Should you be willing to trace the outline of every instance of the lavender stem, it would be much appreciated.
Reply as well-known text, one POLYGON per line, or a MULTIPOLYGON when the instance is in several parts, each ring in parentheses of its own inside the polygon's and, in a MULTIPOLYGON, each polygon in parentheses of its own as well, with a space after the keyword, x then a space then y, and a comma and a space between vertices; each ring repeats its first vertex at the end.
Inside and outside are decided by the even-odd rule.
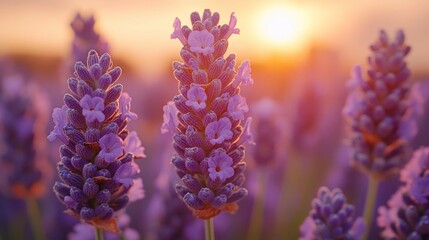
POLYGON ((214 229, 213 218, 211 218, 204 220, 205 222, 205 240, 215 240, 214 229))
POLYGON ((368 177, 368 186, 366 198, 365 202, 364 215, 365 222, 367 226, 366 229, 363 239, 368 239, 368 236, 370 232, 373 215, 374 210, 376 201, 378 184, 379 182, 376 178, 370 175, 368 177))

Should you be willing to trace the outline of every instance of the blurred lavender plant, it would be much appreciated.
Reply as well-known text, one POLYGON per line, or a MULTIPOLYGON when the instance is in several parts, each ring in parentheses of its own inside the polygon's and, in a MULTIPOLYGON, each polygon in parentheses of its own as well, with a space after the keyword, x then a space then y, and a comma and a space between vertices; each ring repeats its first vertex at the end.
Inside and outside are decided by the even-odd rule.
POLYGON ((380 31, 379 39, 370 47, 373 54, 368 60, 370 67, 367 81, 363 80, 360 67, 356 66, 353 71, 353 78, 350 84, 352 89, 344 109, 344 113, 349 122, 350 130, 350 144, 353 150, 353 165, 368 174, 372 175, 376 178, 381 179, 398 172, 408 159, 410 152, 409 142, 416 133, 416 122, 410 118, 412 111, 410 96, 410 83, 408 79, 410 72, 404 59, 409 53, 411 48, 405 44, 405 37, 403 31, 397 31, 395 40, 389 40, 387 35, 384 31, 380 31))
POLYGON ((338 240, 351 240, 360 239, 364 232, 365 226, 363 219, 361 217, 357 218, 353 217, 354 211, 354 206, 346 203, 346 199, 341 190, 337 188, 331 191, 325 187, 319 188, 317 198, 312 201, 312 208, 309 215, 301 226, 300 230, 302 234, 300 240, 323 240, 327 239, 338 240))
POLYGON ((173 146, 176 152, 171 161, 181 179, 181 183, 176 186, 176 190, 179 195, 192 211, 195 217, 203 219, 210 219, 223 211, 234 213, 238 207, 236 202, 247 195, 247 190, 241 187, 244 181, 244 171, 245 167, 243 143, 251 137, 249 130, 250 118, 247 119, 244 128, 241 123, 248 108, 245 98, 239 95, 240 85, 247 85, 253 82, 250 75, 250 64, 248 60, 244 61, 235 73, 235 54, 230 54, 227 58, 223 57, 227 49, 229 37, 233 34, 239 34, 239 29, 235 28, 237 19, 232 12, 229 24, 219 25, 219 14, 206 9, 201 17, 196 11, 191 14, 192 30, 187 26, 181 27, 181 22, 177 17, 174 22, 174 31, 171 37, 179 39, 183 45, 180 55, 184 62, 173 62, 174 75, 179 82, 179 95, 175 96, 173 100, 178 111, 168 114, 178 116, 178 125, 170 127, 175 129, 173 146))
POLYGON ((401 172, 401 181, 405 184, 392 196, 387 205, 387 207, 383 206, 378 209, 379 215, 377 219, 378 224, 383 230, 381 234, 384 239, 393 239, 397 240, 414 239, 429 239, 429 187, 429 147, 422 147, 414 152, 413 157, 401 172))
POLYGON ((43 196, 46 191, 45 185, 47 180, 50 176, 51 172, 47 162, 45 133, 46 117, 48 110, 48 103, 45 95, 32 83, 25 82, 23 78, 15 75, 4 78, 1 85, 2 91, 0 97, 0 114, 1 144, 0 159, 1 167, 0 172, 3 179, 0 186, 2 191, 9 195, 20 198, 38 198, 43 196))
POLYGON ((253 147, 251 152, 257 166, 262 167, 273 165, 279 156, 279 146, 282 142, 282 139, 285 127, 279 113, 281 110, 277 103, 273 100, 269 98, 265 98, 260 100, 254 104, 254 109, 253 114, 255 117, 256 122, 253 128, 254 132, 254 139, 258 144, 257 146, 253 147))
POLYGON ((158 188, 149 206, 149 219, 148 223, 154 225, 150 228, 155 231, 150 234, 152 234, 149 239, 166 240, 174 240, 172 239, 182 240, 199 239, 195 233, 193 226, 195 225, 196 219, 191 214, 182 200, 178 198, 174 188, 170 183, 170 180, 166 180, 169 182, 165 186, 158 188))
POLYGON ((109 44, 96 32, 95 27, 95 17, 92 15, 86 18, 81 15, 81 13, 76 13, 75 17, 70 24, 74 34, 72 45, 72 61, 75 62, 81 61, 83 62, 87 59, 87 54, 92 48, 98 52, 109 53, 109 44))
POLYGON ((65 94, 64 101, 65 105, 61 108, 55 108, 52 115, 55 126, 47 138, 51 141, 57 139, 61 140, 63 144, 60 148, 61 161, 57 164, 58 172, 62 182, 55 182, 54 191, 58 198, 67 208, 66 213, 76 217, 82 221, 93 225, 99 230, 105 230, 118 233, 116 214, 119 210, 124 209, 128 202, 143 198, 142 181, 138 176, 140 170, 135 160, 144 156, 144 149, 136 133, 127 131, 127 125, 129 121, 137 118, 136 114, 130 111, 131 103, 131 97, 126 93, 122 93, 123 85, 115 84, 121 74, 121 67, 112 67, 111 57, 106 53, 99 57, 95 49, 88 52, 87 65, 78 61, 75 66, 75 77, 68 78, 68 86, 71 93, 65 94))

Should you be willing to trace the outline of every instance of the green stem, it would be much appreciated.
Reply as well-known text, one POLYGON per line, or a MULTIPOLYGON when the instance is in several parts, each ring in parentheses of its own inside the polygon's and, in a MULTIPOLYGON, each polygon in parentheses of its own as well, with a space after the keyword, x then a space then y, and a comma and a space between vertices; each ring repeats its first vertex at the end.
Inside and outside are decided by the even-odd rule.
POLYGON ((266 189, 265 186, 266 176, 264 171, 262 171, 258 182, 258 191, 255 195, 255 198, 253 206, 252 215, 250 226, 248 231, 248 235, 247 239, 250 240, 255 240, 260 239, 261 230, 262 222, 264 214, 264 207, 265 193, 266 189))
MULTIPOLYGON (((285 218, 285 211, 289 208, 287 199, 290 194, 294 193, 299 195, 302 193, 297 193, 302 190, 296 187, 292 184, 296 182, 296 174, 300 172, 300 159, 298 159, 298 154, 292 150, 288 150, 290 156, 285 164, 283 171, 283 177, 282 182, 280 186, 280 190, 279 199, 277 205, 275 220, 275 225, 274 236, 278 237, 279 236, 284 236, 285 227, 288 223, 287 222, 288 219, 285 218)), ((288 218, 292 219, 292 215, 289 215, 288 218)))
POLYGON ((205 240, 215 240, 214 228, 213 219, 214 218, 210 218, 205 220, 205 240))
POLYGON ((372 176, 368 176, 368 186, 366 198, 365 203, 364 213, 364 217, 366 224, 366 230, 363 239, 368 239, 368 236, 370 232, 373 215, 374 210, 376 201, 378 184, 378 180, 374 177, 372 176))
POLYGON ((34 236, 35 240, 43 240, 46 238, 43 236, 42 225, 41 223, 42 221, 40 214, 40 211, 37 202, 35 198, 30 197, 26 199, 26 204, 27 210, 30 220, 30 222, 34 236))
POLYGON ((95 240, 104 240, 104 237, 103 230, 99 228, 95 227, 94 226, 95 230, 95 238, 96 236, 95 240))

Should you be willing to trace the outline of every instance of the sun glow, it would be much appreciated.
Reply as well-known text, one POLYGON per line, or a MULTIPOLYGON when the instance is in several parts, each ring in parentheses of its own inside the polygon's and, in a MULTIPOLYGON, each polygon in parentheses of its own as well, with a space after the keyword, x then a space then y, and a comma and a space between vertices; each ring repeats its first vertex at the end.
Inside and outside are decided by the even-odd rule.
POLYGON ((303 18, 298 11, 292 8, 285 6, 274 6, 264 10, 261 14, 259 20, 258 18, 260 37, 265 41, 271 44, 274 44, 278 46, 287 46, 296 45, 301 39, 302 41, 304 31, 303 30, 304 26, 303 22, 303 18))

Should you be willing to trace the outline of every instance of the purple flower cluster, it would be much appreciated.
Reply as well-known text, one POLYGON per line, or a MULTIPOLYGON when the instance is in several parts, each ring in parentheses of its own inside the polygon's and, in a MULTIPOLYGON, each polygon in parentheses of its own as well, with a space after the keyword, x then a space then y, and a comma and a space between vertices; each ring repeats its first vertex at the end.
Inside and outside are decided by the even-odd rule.
POLYGON ((81 61, 85 61, 88 53, 92 48, 98 52, 109 52, 109 46, 107 42, 96 32, 95 27, 95 19, 93 15, 86 18, 79 13, 77 13, 74 18, 70 24, 74 34, 74 38, 72 42, 72 56, 73 62, 81 61))
POLYGON ((182 27, 180 21, 177 17, 174 22, 174 31, 170 37, 180 39, 183 46, 180 53, 183 62, 173 62, 174 75, 179 82, 179 95, 175 96, 173 100, 175 108, 170 103, 165 109, 163 130, 171 129, 175 132, 173 145, 177 154, 173 157, 171 162, 175 167, 178 175, 181 179, 181 184, 177 184, 176 191, 193 212, 194 216, 203 219, 214 217, 222 211, 233 212, 238 208, 236 202, 247 195, 247 190, 241 187, 244 181, 244 148, 242 144, 251 138, 249 131, 250 118, 242 127, 243 116, 248 110, 245 98, 240 95, 240 86, 251 84, 250 65, 248 60, 244 61, 235 73, 235 55, 231 54, 224 58, 230 35, 239 33, 239 29, 235 28, 237 19, 232 13, 229 24, 219 25, 219 14, 206 9, 201 16, 195 11, 191 15, 192 29, 187 26, 182 27))
POLYGON ((362 78, 361 69, 358 65, 354 69, 354 74, 351 84, 353 89, 348 98, 344 111, 350 123, 350 143, 353 150, 353 163, 359 169, 378 178, 384 178, 393 173, 397 173, 406 162, 410 153, 409 142, 416 132, 416 124, 410 116, 412 111, 410 92, 410 84, 407 80, 411 73, 404 59, 410 51, 410 47, 404 43, 405 37, 403 31, 398 31, 394 40, 390 40, 384 31, 381 31, 378 40, 370 48, 374 54, 368 59, 370 67, 367 81, 362 78))
POLYGON ((417 149, 410 161, 401 172, 401 179, 404 184, 390 199, 386 207, 383 206, 379 208, 378 225, 383 228, 382 236, 386 239, 395 239, 399 240, 412 239, 429 239, 429 147, 417 149))
POLYGON ((88 52, 87 65, 78 61, 75 66, 75 77, 68 79, 68 86, 71 92, 64 95, 65 105, 61 108, 55 108, 52 115, 55 126, 47 138, 51 141, 57 139, 61 140, 63 144, 60 148, 61 161, 57 165, 59 176, 62 182, 55 182, 54 191, 58 198, 67 208, 67 213, 95 226, 110 231, 117 232, 115 213, 126 206, 129 201, 143 198, 142 181, 137 175, 140 170, 134 159, 144 157, 143 148, 136 132, 129 132, 126 127, 129 121, 138 117, 135 113, 130 112, 131 97, 127 94, 122 92, 123 86, 116 83, 122 71, 118 66, 113 68, 110 56, 106 53, 99 57, 95 49, 88 52))
POLYGON ((323 240, 327 239, 338 240, 349 240, 360 239, 364 233, 365 227, 363 219, 359 218, 355 219, 353 216, 354 212, 354 207, 351 205, 346 203, 346 199, 341 190, 337 188, 331 191, 325 187, 321 187, 318 191, 318 197, 312 201, 312 208, 309 215, 301 226, 300 228, 302 235, 300 240, 323 240))
POLYGON ((0 108, 0 173, 2 180, 0 184, 1 190, 8 195, 21 198, 34 197, 41 197, 45 192, 45 183, 51 172, 46 159, 46 142, 44 128, 46 121, 46 116, 48 111, 46 98, 34 84, 27 82, 20 76, 15 75, 1 79, 0 108))
POLYGON ((252 155, 255 162, 258 166, 267 166, 271 165, 275 162, 278 157, 278 151, 281 141, 281 132, 283 131, 280 122, 281 120, 278 114, 280 111, 280 109, 276 102, 269 98, 265 98, 254 104, 254 110, 255 110, 253 115, 255 120, 254 131, 254 140, 258 143, 252 150, 252 155))
POLYGON ((182 239, 192 239, 192 236, 195 236, 193 226, 195 225, 196 219, 191 214, 184 203, 178 198, 174 188, 170 183, 163 190, 159 189, 153 198, 151 208, 152 213, 150 216, 150 221, 155 223, 154 227, 156 231, 153 237, 159 240, 182 239))

